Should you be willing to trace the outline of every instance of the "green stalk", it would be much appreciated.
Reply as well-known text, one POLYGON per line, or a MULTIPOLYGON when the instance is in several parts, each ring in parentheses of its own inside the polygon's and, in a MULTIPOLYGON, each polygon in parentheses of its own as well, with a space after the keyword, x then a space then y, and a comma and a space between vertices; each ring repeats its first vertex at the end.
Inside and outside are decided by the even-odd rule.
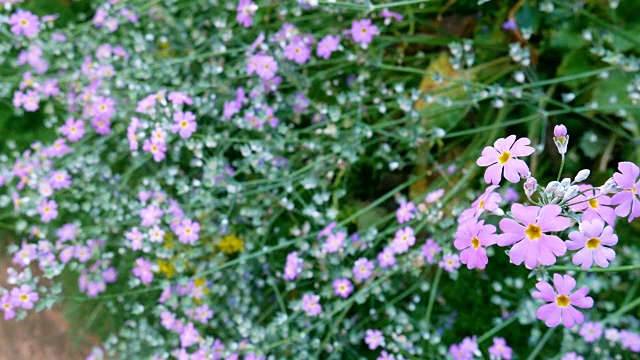
POLYGON ((532 360, 536 359, 539 353, 542 349, 553 333, 556 328, 549 328, 545 334, 531 353, 527 359, 528 360, 532 360))
POLYGON ((439 284, 443 271, 442 267, 438 267, 433 284, 428 301, 427 309, 426 311, 425 318, 427 325, 427 331, 429 330, 430 324, 430 319, 433 308, 434 303, 439 284))

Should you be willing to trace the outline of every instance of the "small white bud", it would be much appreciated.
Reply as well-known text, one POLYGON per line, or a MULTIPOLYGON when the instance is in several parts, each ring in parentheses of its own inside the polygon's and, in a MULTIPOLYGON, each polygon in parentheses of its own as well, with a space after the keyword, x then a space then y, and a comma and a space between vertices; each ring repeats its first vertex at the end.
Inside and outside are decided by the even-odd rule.
POLYGON ((564 195, 564 199, 567 200, 572 198, 578 195, 580 191, 579 190, 579 186, 577 185, 573 185, 569 187, 564 195))
POLYGON ((559 186, 560 188, 560 183, 557 181, 553 181, 549 183, 545 189, 546 194, 547 193, 551 193, 558 189, 559 186))
POLYGON ((586 169, 582 169, 584 170, 580 170, 576 176, 574 181, 577 182, 581 182, 587 179, 590 174, 590 170, 586 169))

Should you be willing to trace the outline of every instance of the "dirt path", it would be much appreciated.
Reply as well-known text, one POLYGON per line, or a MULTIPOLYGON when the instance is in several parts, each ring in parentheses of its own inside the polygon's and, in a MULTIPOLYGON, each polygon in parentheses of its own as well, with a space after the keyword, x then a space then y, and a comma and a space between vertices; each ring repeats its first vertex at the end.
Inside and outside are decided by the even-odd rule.
MULTIPOLYGON (((4 320, 3 314, 0 313, 0 360, 80 360, 86 358, 82 354, 87 352, 76 346, 68 331, 68 326, 58 308, 37 313, 31 313, 25 321, 18 322, 14 320, 8 321, 4 320)), ((11 262, 3 258, 0 262, 0 284, 6 287, 7 267, 11 262)))

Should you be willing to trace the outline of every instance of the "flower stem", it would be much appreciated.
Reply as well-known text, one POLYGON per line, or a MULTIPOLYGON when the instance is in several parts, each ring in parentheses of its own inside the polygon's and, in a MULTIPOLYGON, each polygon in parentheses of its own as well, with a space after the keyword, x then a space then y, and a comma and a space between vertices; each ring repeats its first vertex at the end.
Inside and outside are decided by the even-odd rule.
POLYGON ((429 330, 430 324, 430 319, 438 288, 441 276, 442 276, 443 269, 439 266, 438 269, 436 273, 434 281, 428 301, 428 303, 425 317, 427 325, 427 330, 429 330))
POLYGON ((531 353, 527 359, 528 360, 532 360, 536 359, 538 354, 542 349, 551 336, 556 328, 549 328, 545 334, 531 353))
POLYGON ((562 154, 562 160, 560 168, 557 179, 558 183, 561 179, 561 177, 563 170, 565 162, 565 156, 566 155, 562 154))
POLYGON ((477 342, 479 344, 484 341, 495 335, 498 332, 512 323, 517 320, 517 316, 513 315, 508 319, 502 322, 498 325, 489 330, 480 336, 478 337, 477 342))

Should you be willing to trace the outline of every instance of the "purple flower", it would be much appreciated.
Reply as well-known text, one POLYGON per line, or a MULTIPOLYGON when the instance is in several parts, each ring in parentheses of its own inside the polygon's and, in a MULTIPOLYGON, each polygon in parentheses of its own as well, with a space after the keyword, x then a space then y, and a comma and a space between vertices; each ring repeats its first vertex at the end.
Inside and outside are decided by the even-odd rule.
POLYGON ((488 259, 485 247, 495 244, 496 238, 495 234, 496 228, 492 225, 484 225, 484 221, 477 222, 473 219, 465 223, 460 225, 456 231, 454 245, 456 249, 461 250, 460 261, 470 269, 478 268, 479 269, 484 269, 488 263, 488 259))
POLYGON ((427 263, 432 264, 435 262, 434 256, 439 253, 440 253, 441 249, 437 243, 432 239, 427 239, 426 243, 422 246, 422 253, 425 257, 427 261, 427 263))
POLYGON ((160 220, 164 213, 161 209, 154 205, 149 205, 140 211, 140 216, 142 219, 141 226, 151 226, 159 224, 160 220))
POLYGON ((395 254, 401 254, 407 252, 411 246, 414 246, 416 238, 415 237, 413 228, 409 227, 404 227, 406 228, 399 229, 396 233, 391 245, 392 249, 394 250, 395 254))
POLYGON ((175 105, 180 105, 184 104, 191 105, 193 104, 193 100, 185 93, 180 91, 173 91, 168 94, 168 100, 175 105))
POLYGON ((583 356, 579 355, 575 352, 572 351, 562 356, 561 360, 584 360, 584 358, 583 356))
POLYGON ((628 349, 636 353, 640 353, 640 335, 627 330, 620 330, 620 342, 623 349, 628 349))
POLYGON ((71 185, 71 178, 69 174, 64 171, 54 171, 50 177, 49 179, 49 183, 53 189, 58 190, 62 189, 67 188, 71 185))
POLYGON ((74 250, 74 255, 79 261, 83 263, 91 259, 92 253, 90 248, 86 246, 76 246, 74 250))
POLYGON ((452 272, 459 268, 460 268, 460 260, 458 255, 456 254, 446 254, 438 264, 438 266, 448 272, 452 272))
POLYGON ((598 266, 605 268, 609 266, 609 262, 616 258, 615 250, 604 246, 612 246, 618 243, 618 237, 614 234, 612 226, 605 226, 604 222, 598 219, 590 221, 584 221, 579 224, 579 231, 574 231, 569 234, 570 241, 565 244, 569 250, 580 250, 574 254, 572 260, 575 265, 581 265, 582 269, 587 269, 591 267, 594 260, 598 266))
POLYGON ((533 297, 550 303, 540 307, 537 311, 537 318, 544 321, 548 327, 555 327, 559 325, 561 321, 566 327, 571 328, 576 324, 580 324, 584 321, 584 317, 582 313, 574 308, 591 308, 594 303, 592 298, 587 296, 588 290, 586 286, 579 289, 572 294, 570 294, 576 285, 575 279, 568 275, 562 276, 556 273, 553 278, 554 285, 557 291, 554 291, 549 283, 541 281, 536 284, 537 291, 532 294, 533 297))
POLYGON ((69 118, 64 125, 59 128, 60 132, 71 142, 75 142, 82 138, 85 134, 84 123, 82 120, 74 120, 73 118, 69 118))
POLYGON ((152 269, 152 264, 147 261, 143 258, 137 258, 136 261, 137 266, 133 268, 132 273, 141 280, 143 284, 148 285, 153 281, 154 275, 152 269))
POLYGON ((286 46, 284 50, 284 55, 286 59, 294 61, 299 64, 303 64, 307 62, 311 55, 311 50, 301 37, 297 37, 286 46))
POLYGON ((197 127, 195 115, 192 112, 189 111, 185 112, 178 112, 174 113, 173 117, 174 123, 171 128, 171 130, 174 134, 179 133, 180 137, 184 139, 189 138, 196 131, 197 127))
POLYGON ((189 322, 182 330, 180 337, 180 343, 182 348, 186 348, 199 342, 200 340, 200 336, 197 330, 192 322, 189 322))
POLYGON ((490 185, 485 191, 482 195, 481 195, 472 203, 470 208, 462 212, 458 218, 458 223, 464 223, 473 218, 478 219, 483 212, 486 211, 494 212, 499 210, 499 204, 502 200, 501 195, 493 191, 499 187, 496 185, 490 185))
POLYGON ((40 203, 38 207, 38 211, 41 217, 41 221, 47 223, 51 221, 56 218, 57 218, 58 214, 58 208, 57 203, 53 200, 45 200, 40 203))
POLYGON ((504 169, 504 178, 513 183, 518 183, 520 180, 520 176, 525 176, 529 173, 529 169, 526 163, 516 157, 531 155, 535 151, 533 147, 528 146, 531 141, 527 138, 523 138, 516 140, 515 134, 508 137, 496 140, 493 147, 485 147, 480 158, 475 162, 480 166, 489 166, 485 172, 484 178, 486 183, 496 185, 500 183, 504 169))
POLYGON ((611 200, 611 205, 617 205, 615 211, 616 215, 622 217, 629 216, 628 221, 630 222, 635 218, 640 216, 640 201, 638 195, 638 189, 640 186, 640 178, 639 180, 640 170, 636 164, 629 162, 620 162, 618 165, 619 172, 614 173, 613 177, 616 184, 624 190, 614 195, 611 200))
POLYGON ((297 252, 293 251, 287 255, 283 279, 290 281, 295 280, 299 275, 302 269, 303 264, 301 260, 298 256, 297 252))
POLYGON ((330 253, 335 253, 343 247, 345 239, 347 234, 341 231, 334 234, 330 234, 327 238, 323 246, 323 251, 330 253))
POLYGON ((502 24, 502 29, 506 31, 508 30, 513 31, 517 30, 517 24, 513 18, 511 18, 502 24))
POLYGON ((196 320, 204 324, 206 324, 213 316, 213 312, 206 303, 194 309, 193 312, 192 317, 196 320))
POLYGON ((199 233, 201 229, 200 224, 189 219, 183 219, 180 224, 176 228, 176 233, 178 237, 180 242, 183 243, 193 244, 197 241, 199 237, 199 233))
POLYGON ((165 156, 167 149, 165 142, 154 142, 149 139, 146 139, 143 145, 143 150, 152 154, 155 162, 159 162, 163 160, 165 156))
POLYGON ((319 296, 314 294, 304 294, 302 300, 301 307, 304 312, 309 316, 315 317, 322 312, 322 307, 319 302, 320 300, 319 296))
POLYGON ((355 263, 352 270, 353 271, 354 279, 359 282, 367 280, 372 274, 374 267, 374 263, 366 258, 359 258, 355 263))
POLYGON ((34 303, 38 301, 39 297, 38 293, 32 290, 31 286, 27 285, 22 285, 18 288, 13 288, 10 292, 14 306, 29 310, 33 309, 34 303))
POLYGON ((253 17, 256 12, 258 8, 257 4, 254 3, 250 0, 240 0, 237 9, 236 21, 246 28, 252 27, 253 23, 253 17))
POLYGON ((452 344, 449 348, 449 355, 455 360, 472 360, 473 358, 473 353, 468 352, 467 350, 460 345, 456 344, 452 344))
POLYGON ((379 357, 376 358, 376 360, 395 360, 395 356, 393 354, 389 354, 386 350, 382 350, 379 357))
POLYGON ((255 72, 261 79, 266 80, 273 79, 278 69, 278 65, 274 58, 271 56, 260 54, 256 54, 251 57, 247 65, 247 74, 250 75, 255 72))
POLYGON ((442 189, 437 189, 433 191, 432 191, 425 196, 425 202, 428 203, 433 203, 440 199, 444 195, 445 191, 445 190, 441 188, 442 189))
POLYGON ((379 330, 369 329, 365 331, 366 335, 364 341, 368 346, 370 350, 374 350, 380 346, 384 344, 384 339, 383 332, 379 330))
POLYGON ((493 340, 493 344, 488 350, 490 355, 496 359, 500 359, 511 360, 512 358, 512 352, 513 352, 511 347, 507 346, 505 338, 494 337, 493 340))
POLYGON ((32 38, 38 35, 40 31, 40 22, 38 17, 30 12, 22 9, 18 9, 9 19, 9 25, 11 25, 11 30, 13 34, 19 35, 23 35, 29 38, 32 38))
POLYGON ((600 219, 607 222, 609 225, 613 226, 615 222, 616 216, 614 209, 610 207, 611 203, 611 198, 601 193, 600 189, 594 189, 589 185, 584 184, 579 186, 579 190, 584 193, 579 195, 567 203, 573 211, 584 211, 581 220, 583 221, 587 220, 600 219))
POLYGON ((396 217, 398 221, 399 225, 400 224, 410 221, 413 217, 416 208, 412 201, 404 201, 406 202, 402 202, 396 212, 396 217))
POLYGON ((382 268, 388 268, 396 264, 395 253, 395 251, 390 247, 385 247, 382 252, 381 252, 377 255, 377 259, 379 264, 382 268))
POLYGON ((598 322, 587 322, 580 328, 579 335, 583 337, 584 341, 588 343, 593 343, 601 337, 603 333, 603 324, 598 322))
POLYGON ((356 43, 364 44, 368 44, 372 42, 373 37, 378 34, 378 30, 377 26, 371 24, 372 21, 369 19, 361 19, 363 20, 354 21, 352 22, 351 31, 351 35, 353 39, 356 43))
POLYGON ((131 230, 125 233, 125 237, 131 242, 131 249, 134 250, 140 250, 142 249, 142 245, 143 235, 139 230, 137 227, 133 227, 131 230))
POLYGON ((0 297, 0 307, 3 311, 5 320, 10 320, 14 318, 15 316, 15 308, 16 306, 10 294, 5 294, 0 297))
POLYGON ((340 38, 341 37, 337 36, 328 35, 321 39, 317 46, 316 53, 317 56, 327 60, 330 58, 331 54, 339 49, 340 43, 340 38))
MULTIPOLYGON (((389 20, 402 21, 403 19, 403 15, 399 13, 393 12, 385 8, 380 13, 381 17, 386 19, 389 20)), ((387 23, 386 20, 385 23, 387 23)))
POLYGON ((334 289, 334 294, 343 298, 348 298, 349 296, 353 291, 353 286, 349 280, 345 278, 340 278, 342 279, 335 279, 332 283, 332 285, 334 289))
POLYGON ((526 268, 532 269, 539 263, 543 265, 553 265, 556 261, 556 256, 562 256, 566 251, 566 245, 561 239, 554 235, 544 234, 548 232, 556 232, 565 230, 571 225, 571 221, 567 218, 560 216, 562 209, 557 205, 546 205, 541 208, 536 206, 525 206, 517 203, 512 205, 511 210, 513 216, 517 221, 506 218, 502 219, 499 224, 500 228, 504 233, 497 236, 497 243, 500 247, 515 244, 509 251, 510 262, 518 266, 524 261, 526 268))

